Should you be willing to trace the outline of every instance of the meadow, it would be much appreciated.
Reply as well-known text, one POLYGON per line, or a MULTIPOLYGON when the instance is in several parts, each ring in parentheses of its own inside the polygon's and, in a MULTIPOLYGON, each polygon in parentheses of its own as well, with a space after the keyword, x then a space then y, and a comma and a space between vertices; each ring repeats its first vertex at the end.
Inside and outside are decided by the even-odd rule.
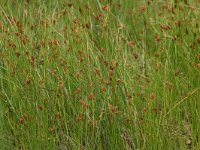
POLYGON ((174 0, 70 0, 0 0, 0 150, 41 150, 46 149, 51 150, 136 150, 200 150, 200 123, 200 0, 186 0, 182 1, 174 0))

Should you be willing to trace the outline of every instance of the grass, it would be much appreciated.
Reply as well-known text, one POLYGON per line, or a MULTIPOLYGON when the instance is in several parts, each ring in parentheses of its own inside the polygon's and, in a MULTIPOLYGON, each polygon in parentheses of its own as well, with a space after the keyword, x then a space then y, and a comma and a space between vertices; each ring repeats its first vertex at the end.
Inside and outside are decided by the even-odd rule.
POLYGON ((200 98, 200 19, 199 0, 184 1, 162 0, 157 1, 119 0, 77 0, 71 1, 31 0, 23 1, 1 0, 0 5, 0 115, 0 149, 78 149, 106 149, 110 150, 125 149, 200 149, 199 139, 200 133, 200 98))

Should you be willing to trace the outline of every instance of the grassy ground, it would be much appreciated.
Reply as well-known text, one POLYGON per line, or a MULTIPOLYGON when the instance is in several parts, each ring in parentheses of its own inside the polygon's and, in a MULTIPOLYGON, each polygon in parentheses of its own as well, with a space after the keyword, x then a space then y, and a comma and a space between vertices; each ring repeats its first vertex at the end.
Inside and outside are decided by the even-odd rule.
POLYGON ((71 1, 59 0, 29 0, 25 1, 1 0, 0 5, 0 145, 1 149, 61 149, 76 150, 80 149, 93 150, 101 149, 105 150, 140 149, 152 150, 161 149, 165 150, 172 149, 178 150, 189 149, 200 149, 199 139, 200 133, 200 24, 200 0, 177 1, 167 0, 150 0, 146 1, 132 0, 75 0, 71 1))

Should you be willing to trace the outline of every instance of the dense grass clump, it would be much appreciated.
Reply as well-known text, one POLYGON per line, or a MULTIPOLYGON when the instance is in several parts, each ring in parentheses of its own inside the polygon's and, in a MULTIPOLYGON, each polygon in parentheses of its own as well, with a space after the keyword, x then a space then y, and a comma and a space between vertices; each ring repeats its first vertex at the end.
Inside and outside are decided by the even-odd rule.
POLYGON ((169 0, 76 0, 0 0, 0 149, 35 149, 39 149, 101 150, 146 149, 144 150, 169 149, 200 149, 199 139, 200 135, 200 21, 200 0, 194 0, 177 1, 169 0))

